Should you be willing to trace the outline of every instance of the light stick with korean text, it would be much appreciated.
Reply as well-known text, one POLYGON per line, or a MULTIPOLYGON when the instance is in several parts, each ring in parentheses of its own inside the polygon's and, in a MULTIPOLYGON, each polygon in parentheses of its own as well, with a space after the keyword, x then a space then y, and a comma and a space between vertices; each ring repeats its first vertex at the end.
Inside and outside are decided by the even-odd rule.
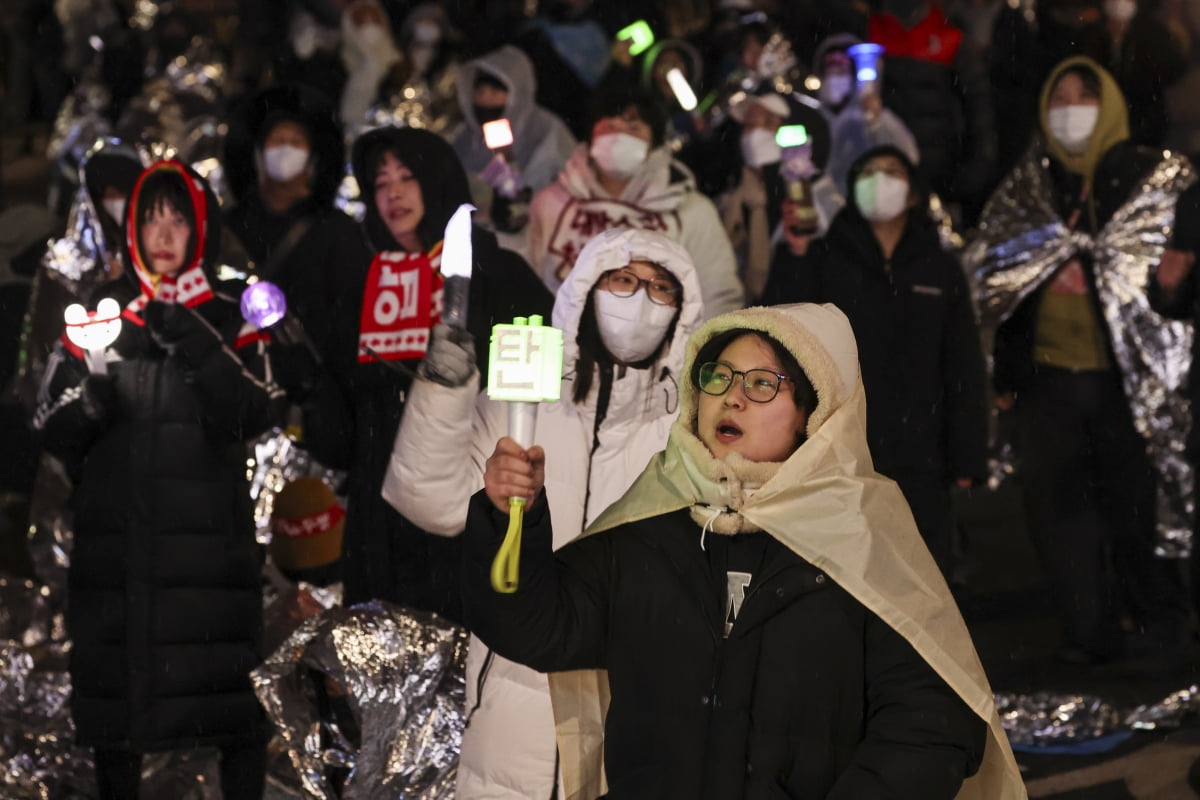
MULTIPOLYGON (((541 316, 533 315, 527 319, 519 316, 511 325, 498 325, 493 328, 490 348, 488 394, 489 398, 508 402, 508 420, 509 436, 526 450, 534 444, 538 403, 558 401, 561 391, 563 336, 560 330, 544 325, 541 316)), ((492 565, 491 582, 494 590, 500 593, 514 593, 518 585, 520 549, 525 498, 513 497, 510 501, 510 518, 507 533, 492 565)))

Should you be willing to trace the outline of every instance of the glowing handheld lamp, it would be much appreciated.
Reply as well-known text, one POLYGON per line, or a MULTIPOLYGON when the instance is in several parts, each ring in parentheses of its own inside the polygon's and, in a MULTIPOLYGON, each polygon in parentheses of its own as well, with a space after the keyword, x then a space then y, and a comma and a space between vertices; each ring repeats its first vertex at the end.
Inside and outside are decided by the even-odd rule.
POLYGON ((121 307, 114 298, 104 298, 98 304, 96 312, 88 312, 81 304, 71 304, 64 310, 65 332, 69 341, 86 352, 89 371, 95 374, 106 374, 105 350, 119 338, 121 327, 121 307))
MULTIPOLYGON (((527 318, 517 317, 511 325, 498 325, 493 328, 490 348, 488 394, 490 398, 509 402, 508 413, 509 436, 526 450, 533 445, 538 403, 557 401, 561 393, 563 338, 561 330, 543 324, 540 315, 527 318)), ((505 538, 493 562, 490 575, 493 589, 499 593, 514 593, 518 587, 519 563, 525 498, 514 497, 510 499, 509 524, 505 538)))
POLYGON ((243 292, 240 301, 240 309, 244 320, 260 330, 268 328, 276 324, 285 317, 287 310, 287 302, 283 291, 270 281, 260 280, 248 286, 243 292))
POLYGON ((472 205, 464 203, 459 206, 448 222, 444 230, 443 247, 440 264, 440 270, 445 281, 443 291, 443 321, 454 327, 466 330, 470 281, 472 274, 473 251, 471 213, 476 208, 472 205))
POLYGON ((862 83, 872 83, 878 81, 880 76, 879 61, 885 50, 884 46, 874 43, 861 43, 849 47, 847 52, 855 64, 857 82, 862 83))
POLYGON ((654 34, 648 23, 644 20, 638 20, 617 32, 616 36, 618 40, 631 40, 631 45, 629 51, 631 56, 637 56, 652 46, 656 40, 654 34))
POLYGON ((806 127, 803 125, 787 125, 779 128, 776 135, 776 143, 783 149, 800 146, 806 144, 809 140, 806 127))
POLYGON ((695 94, 686 78, 678 68, 671 68, 666 75, 666 79, 681 108, 686 111, 692 111, 696 108, 698 103, 695 94))
POLYGON ((487 148, 494 151, 513 145, 514 137, 510 122, 505 117, 482 124, 482 130, 487 148))

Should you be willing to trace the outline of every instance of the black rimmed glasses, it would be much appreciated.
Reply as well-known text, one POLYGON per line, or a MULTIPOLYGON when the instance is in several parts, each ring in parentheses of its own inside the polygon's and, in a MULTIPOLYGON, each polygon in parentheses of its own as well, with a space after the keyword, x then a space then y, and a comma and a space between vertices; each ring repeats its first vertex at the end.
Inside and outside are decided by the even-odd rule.
POLYGON ((644 285, 647 291, 647 295, 652 302, 662 305, 677 305, 680 288, 669 280, 659 277, 648 279, 642 278, 630 269, 618 269, 604 273, 603 277, 604 281, 602 288, 619 297, 631 297, 644 285))
POLYGON ((778 393, 783 382, 791 380, 789 377, 764 368, 758 368, 745 371, 734 370, 728 365, 717 362, 706 362, 700 366, 698 378, 698 387, 703 393, 713 396, 722 396, 728 392, 736 377, 740 375, 745 396, 751 401, 759 403, 767 403, 774 399, 778 393))

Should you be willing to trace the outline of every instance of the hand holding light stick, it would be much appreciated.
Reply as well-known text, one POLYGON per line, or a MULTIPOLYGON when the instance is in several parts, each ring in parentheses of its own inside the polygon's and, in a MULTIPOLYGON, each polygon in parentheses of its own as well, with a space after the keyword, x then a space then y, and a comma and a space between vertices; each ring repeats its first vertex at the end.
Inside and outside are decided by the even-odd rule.
POLYGON ((510 121, 506 117, 482 124, 482 128, 485 144, 494 154, 492 159, 480 173, 480 177, 492 185, 500 196, 510 200, 519 194, 521 188, 518 174, 512 163, 511 148, 515 140, 510 121))
POLYGON ((471 213, 476 208, 469 204, 461 204, 445 226, 440 269, 444 280, 442 321, 453 327, 465 330, 467 325, 468 302, 473 259, 471 213))
POLYGON ((812 160, 812 145, 808 137, 806 127, 802 125, 788 125, 780 128, 776 135, 776 142, 782 150, 781 173, 787 185, 787 198, 792 208, 792 219, 783 220, 789 231, 794 236, 811 235, 818 230, 818 220, 811 188, 811 181, 818 171, 812 160))
POLYGON ((104 298, 99 301, 96 312, 88 312, 81 304, 71 304, 64 310, 65 332, 70 342, 85 351, 89 372, 102 375, 107 373, 106 350, 119 337, 121 329, 121 307, 114 298, 104 298))
MULTIPOLYGON (((563 336, 560 330, 543 324, 542 317, 535 315, 528 318, 517 317, 512 325, 498 325, 493 328, 490 348, 488 394, 490 398, 509 402, 508 412, 509 436, 523 448, 528 450, 534 443, 538 403, 558 401, 561 391, 563 336)), ((514 496, 510 501, 510 519, 506 536, 493 562, 490 582, 497 593, 512 593, 517 590, 523 518, 524 498, 514 496)))

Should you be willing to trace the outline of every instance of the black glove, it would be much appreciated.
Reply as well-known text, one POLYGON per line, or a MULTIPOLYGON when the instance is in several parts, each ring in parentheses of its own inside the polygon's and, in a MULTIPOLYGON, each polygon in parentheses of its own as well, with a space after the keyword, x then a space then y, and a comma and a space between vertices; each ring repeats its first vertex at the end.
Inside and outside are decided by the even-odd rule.
POLYGON ((80 384, 80 403, 84 416, 93 421, 103 423, 108 421, 115 413, 118 403, 115 378, 111 375, 103 374, 88 374, 80 384))
POLYGON ((194 311, 183 305, 152 301, 147 304, 144 315, 148 332, 157 344, 171 356, 189 368, 196 368, 214 351, 222 344, 218 333, 194 311))

